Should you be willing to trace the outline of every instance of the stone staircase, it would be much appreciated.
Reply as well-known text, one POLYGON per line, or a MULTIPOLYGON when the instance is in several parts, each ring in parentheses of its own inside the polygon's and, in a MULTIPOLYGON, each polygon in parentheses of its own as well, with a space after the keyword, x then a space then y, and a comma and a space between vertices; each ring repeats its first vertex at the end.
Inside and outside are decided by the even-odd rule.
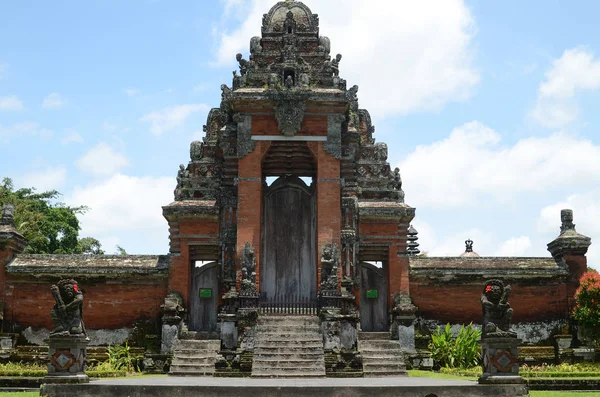
POLYGON ((386 332, 358 332, 358 348, 362 357, 364 377, 390 377, 407 376, 403 353, 400 347, 399 341, 390 340, 390 334, 386 332))
POLYGON ((220 340, 205 340, 181 339, 177 341, 173 351, 173 357, 170 369, 169 375, 178 376, 213 376, 215 372, 215 364, 220 347, 220 340))
POLYGON ((320 328, 320 322, 318 316, 261 316, 258 321, 257 338, 253 356, 252 377, 259 378, 305 378, 325 377, 325 366, 322 334, 320 328))

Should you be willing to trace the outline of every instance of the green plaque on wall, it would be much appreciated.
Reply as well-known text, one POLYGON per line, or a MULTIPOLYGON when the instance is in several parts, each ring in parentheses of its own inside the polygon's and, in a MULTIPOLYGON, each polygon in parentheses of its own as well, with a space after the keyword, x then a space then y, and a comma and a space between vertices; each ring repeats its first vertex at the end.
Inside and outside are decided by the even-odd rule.
POLYGON ((208 288, 200 288, 199 291, 199 298, 206 299, 212 298, 212 289, 208 288))
POLYGON ((373 290, 367 290, 366 293, 368 299, 377 299, 379 296, 379 291, 375 289, 371 289, 373 290))

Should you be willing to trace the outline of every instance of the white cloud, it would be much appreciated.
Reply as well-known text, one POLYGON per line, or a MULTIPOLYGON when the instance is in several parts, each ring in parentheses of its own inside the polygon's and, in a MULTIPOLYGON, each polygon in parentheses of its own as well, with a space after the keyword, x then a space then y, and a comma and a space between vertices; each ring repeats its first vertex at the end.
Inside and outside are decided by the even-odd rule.
POLYGON ((66 181, 67 171, 65 167, 59 166, 61 167, 51 167, 40 171, 36 171, 23 174, 15 183, 19 186, 27 188, 34 187, 39 191, 58 190, 63 187, 66 181))
POLYGON ((81 217, 82 236, 93 236, 100 239, 107 251, 111 252, 117 240, 130 254, 143 249, 148 253, 148 247, 153 247, 154 253, 166 253, 168 241, 168 226, 162 215, 161 206, 169 204, 173 199, 174 178, 170 177, 155 178, 149 177, 141 178, 118 174, 106 180, 83 187, 76 187, 66 201, 71 205, 86 205, 91 209, 81 217))
POLYGON ((126 95, 131 97, 139 95, 142 92, 138 89, 133 87, 130 87, 123 90, 126 95))
POLYGON ((595 58, 594 54, 583 48, 573 48, 565 51, 559 59, 554 60, 553 64, 545 76, 545 80, 539 86, 537 103, 529 115, 544 127, 553 128, 561 128, 575 121, 579 116, 580 112, 575 97, 580 91, 594 91, 600 89, 600 59, 595 58))
MULTIPOLYGON (((349 85, 359 84, 361 88, 359 97, 362 107, 368 108, 376 116, 400 114, 437 109, 449 102, 467 99, 479 81, 479 74, 472 64, 474 53, 472 46, 475 22, 472 13, 462 0, 435 1, 387 0, 335 0, 325 1, 307 0, 306 4, 320 17, 320 33, 331 38, 333 56, 338 53, 343 54, 340 75, 347 79, 349 85)), ((273 5, 272 0, 252 0, 242 4, 235 0, 225 0, 225 14, 229 13, 234 5, 244 18, 234 31, 218 32, 220 42, 216 62, 221 65, 234 65, 236 52, 247 53, 251 36, 260 36, 262 17, 273 5)))
POLYGON ((118 172, 122 168, 129 165, 128 158, 117 152, 110 146, 104 143, 101 143, 97 145, 76 161, 76 165, 84 172, 97 176, 110 176, 118 172))
POLYGON ((15 96, 8 96, 6 97, 0 97, 0 110, 22 110, 24 107, 22 101, 15 96))
POLYGON ((11 138, 36 137, 46 140, 54 135, 53 131, 48 129, 43 128, 37 123, 29 121, 18 123, 8 126, 0 125, 0 142, 2 141, 7 142, 11 140, 11 138))
POLYGON ((42 104, 42 108, 49 109, 56 109, 60 108, 65 105, 66 101, 59 93, 51 93, 44 99, 42 104))
POLYGON ((510 239, 501 244, 499 249, 495 252, 494 256, 503 256, 516 257, 523 256, 532 248, 532 243, 529 237, 525 236, 521 236, 510 239))
POLYGON ((161 135, 166 132, 170 131, 183 125, 189 117, 195 113, 209 110, 208 106, 204 104, 185 104, 162 109, 162 110, 150 113, 142 117, 139 121, 151 123, 151 132, 155 135, 161 135))
POLYGON ((542 138, 526 138, 519 141, 513 146, 500 146, 501 137, 498 133, 481 123, 474 121, 454 129, 448 138, 431 144, 418 146, 400 165, 408 204, 418 207, 449 208, 471 205, 483 200, 495 200, 501 202, 513 200, 520 194, 526 192, 546 192, 558 188, 600 183, 600 147, 589 141, 562 134, 556 134, 542 138))
POLYGON ((64 146, 70 143, 83 143, 84 141, 83 137, 76 131, 72 130, 67 130, 61 142, 64 146))
POLYGON ((582 234, 592 238, 592 244, 589 249, 588 254, 588 265, 600 270, 600 188, 596 188, 585 192, 569 196, 564 200, 546 207, 541 210, 537 223, 538 232, 554 237, 558 236, 560 232, 560 211, 563 209, 572 209, 574 212, 574 221, 577 231, 582 234))
POLYGON ((531 253, 532 243, 529 237, 525 236, 511 238, 505 241, 493 233, 477 228, 472 228, 454 231, 452 233, 441 238, 437 236, 431 225, 419 219, 415 219, 412 224, 418 232, 418 241, 421 252, 433 257, 455 257, 461 255, 465 250, 466 246, 465 241, 470 238, 474 243, 473 250, 482 256, 488 256, 511 257, 526 256, 531 253))

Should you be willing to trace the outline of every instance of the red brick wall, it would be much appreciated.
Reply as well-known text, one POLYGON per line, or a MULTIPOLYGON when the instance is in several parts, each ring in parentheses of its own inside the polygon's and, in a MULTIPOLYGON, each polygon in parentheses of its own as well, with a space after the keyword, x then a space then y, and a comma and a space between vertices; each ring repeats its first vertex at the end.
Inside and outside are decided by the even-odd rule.
MULTIPOLYGON (((110 283, 100 282, 95 282, 78 279, 79 285, 84 294, 84 321, 87 329, 115 329, 123 327, 131 327, 136 320, 143 318, 160 319, 160 307, 167 293, 167 277, 157 279, 155 275, 150 278, 141 276, 133 279, 123 279, 121 284, 117 284, 113 278, 110 283)), ((54 299, 50 291, 51 281, 38 281, 25 278, 19 278, 9 275, 5 292, 5 323, 19 323, 22 329, 30 326, 35 329, 43 327, 50 329, 53 327, 50 312, 54 305, 54 299)))
MULTIPOLYGON (((424 280, 411 280, 410 291, 413 302, 419 309, 418 315, 428 319, 435 319, 442 322, 461 323, 466 324, 470 322, 481 323, 482 312, 480 300, 483 286, 485 281, 469 284, 468 283, 452 282, 443 283, 424 280)), ((517 283, 511 283, 512 292, 509 301, 514 311, 513 322, 530 322, 564 318, 567 314, 567 294, 566 285, 556 282, 544 282, 537 285, 521 285, 517 283)))

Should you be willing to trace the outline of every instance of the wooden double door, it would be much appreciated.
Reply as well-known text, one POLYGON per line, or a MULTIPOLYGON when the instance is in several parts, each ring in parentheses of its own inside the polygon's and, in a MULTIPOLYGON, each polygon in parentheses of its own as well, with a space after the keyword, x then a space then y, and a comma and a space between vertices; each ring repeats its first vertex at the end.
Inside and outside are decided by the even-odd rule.
POLYGON ((295 176, 279 177, 270 187, 265 187, 263 197, 262 245, 262 259, 260 273, 260 287, 262 296, 269 301, 295 300, 303 300, 316 301, 317 297, 316 232, 316 217, 315 190, 313 186, 307 186, 303 180, 295 176))

